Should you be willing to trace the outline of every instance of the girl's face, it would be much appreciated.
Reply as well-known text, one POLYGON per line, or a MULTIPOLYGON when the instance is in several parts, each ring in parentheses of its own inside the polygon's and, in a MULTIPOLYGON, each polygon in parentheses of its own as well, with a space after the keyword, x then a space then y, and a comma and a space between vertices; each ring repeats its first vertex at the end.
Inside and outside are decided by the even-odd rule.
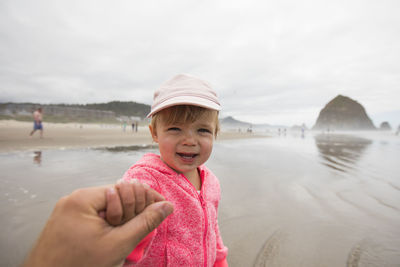
POLYGON ((183 123, 172 123, 168 124, 161 120, 160 119, 155 130, 151 125, 150 130, 154 141, 159 144, 159 147, 161 158, 166 164, 177 172, 183 174, 187 177, 192 173, 196 171, 197 173, 197 167, 206 162, 212 151, 214 136, 216 125, 215 117, 204 115, 195 121, 182 124, 183 123))

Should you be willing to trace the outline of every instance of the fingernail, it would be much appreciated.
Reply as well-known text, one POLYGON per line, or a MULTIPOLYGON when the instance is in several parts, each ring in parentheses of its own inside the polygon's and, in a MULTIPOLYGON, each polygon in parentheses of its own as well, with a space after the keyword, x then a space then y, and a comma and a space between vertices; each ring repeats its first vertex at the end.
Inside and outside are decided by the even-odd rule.
POLYGON ((172 203, 168 202, 163 202, 165 203, 161 203, 161 205, 160 209, 163 215, 163 218, 165 218, 169 216, 173 211, 174 207, 173 207, 172 203))
POLYGON ((111 188, 108 188, 107 192, 109 192, 107 193, 111 195, 116 194, 116 191, 114 187, 109 187, 111 188))
POLYGON ((129 183, 132 184, 137 184, 138 182, 138 180, 136 179, 133 179, 129 180, 129 183))

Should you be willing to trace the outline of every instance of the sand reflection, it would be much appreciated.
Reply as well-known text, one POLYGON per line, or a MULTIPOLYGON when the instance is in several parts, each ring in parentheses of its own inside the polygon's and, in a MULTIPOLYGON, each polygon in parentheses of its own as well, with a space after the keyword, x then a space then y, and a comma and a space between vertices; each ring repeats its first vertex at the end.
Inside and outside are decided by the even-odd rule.
POLYGON ((42 160, 42 151, 34 151, 33 163, 39 166, 41 166, 42 160))
POLYGON ((338 134, 319 134, 314 137, 316 145, 320 153, 320 157, 324 160, 321 163, 328 167, 339 171, 346 172, 354 167, 355 164, 365 152, 368 147, 372 142, 371 140, 355 136, 350 135, 338 134))

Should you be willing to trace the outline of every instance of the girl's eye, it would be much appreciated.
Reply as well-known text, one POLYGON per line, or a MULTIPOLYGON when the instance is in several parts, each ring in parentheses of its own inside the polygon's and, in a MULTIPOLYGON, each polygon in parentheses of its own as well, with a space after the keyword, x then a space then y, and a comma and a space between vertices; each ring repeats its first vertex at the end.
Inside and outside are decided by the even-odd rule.
POLYGON ((208 129, 204 128, 200 128, 198 131, 201 133, 210 133, 212 132, 208 129))
POLYGON ((177 131, 181 130, 177 127, 172 127, 168 128, 168 131, 177 131))

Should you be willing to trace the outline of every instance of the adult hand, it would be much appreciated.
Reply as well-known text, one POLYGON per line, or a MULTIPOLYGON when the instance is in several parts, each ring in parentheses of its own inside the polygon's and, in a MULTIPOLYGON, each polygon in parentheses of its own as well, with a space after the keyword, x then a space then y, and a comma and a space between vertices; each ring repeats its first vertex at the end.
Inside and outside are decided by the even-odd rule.
POLYGON ((173 207, 171 203, 164 201, 155 202, 147 206, 142 212, 124 224, 116 227, 109 225, 98 213, 106 209, 106 197, 117 193, 114 188, 110 186, 81 189, 77 190, 68 196, 61 198, 57 203, 35 246, 28 257, 23 266, 38 266, 42 267, 53 266, 115 266, 122 265, 126 257, 144 237, 156 228, 167 216, 173 212, 173 207))
POLYGON ((154 190, 150 188, 147 184, 139 182, 138 180, 134 179, 127 181, 121 179, 116 183, 117 194, 107 194, 107 205, 105 213, 100 213, 100 215, 105 217, 106 221, 113 226, 117 226, 126 222, 142 212, 148 206, 156 202, 165 200, 164 197, 154 190))

